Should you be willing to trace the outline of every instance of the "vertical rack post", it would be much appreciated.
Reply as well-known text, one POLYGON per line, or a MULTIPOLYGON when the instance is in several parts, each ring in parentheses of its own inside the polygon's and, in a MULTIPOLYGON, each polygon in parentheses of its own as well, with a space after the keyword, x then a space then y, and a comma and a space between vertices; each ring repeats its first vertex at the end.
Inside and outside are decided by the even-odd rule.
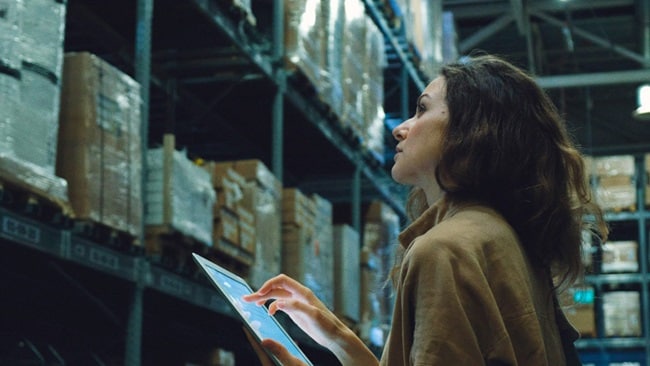
POLYGON ((283 64, 284 50, 284 4, 283 0, 275 0, 273 5, 273 36, 274 52, 273 57, 275 80, 277 86, 273 100, 272 121, 272 146, 271 169, 274 175, 283 183, 283 136, 284 104, 284 95, 286 87, 286 75, 283 64))
MULTIPOLYGON (((146 154, 148 147, 149 113, 149 98, 151 55, 153 0, 138 0, 136 6, 135 53, 135 80, 140 84, 141 110, 141 127, 140 131, 142 155, 141 162, 142 181, 141 188, 141 197, 145 197, 144 193, 146 176, 146 154)), ((138 276, 133 288, 132 296, 128 314, 125 345, 125 366, 139 366, 141 362, 142 330, 144 286, 142 276, 138 276)), ((140 231, 140 243, 144 244, 144 219, 140 231)), ((144 218, 144 204, 142 216, 144 218)))
POLYGON ((357 160, 355 163, 355 169, 352 181, 351 190, 351 223, 354 230, 361 234, 361 190, 362 168, 361 162, 357 160))
POLYGON ((408 71, 403 67, 401 71, 400 84, 400 119, 405 120, 409 118, 409 84, 408 71))
POLYGON ((638 220, 638 233, 640 272, 644 278, 641 281, 642 286, 640 300, 640 306, 642 325, 642 337, 646 338, 645 349, 646 365, 650 365, 650 345, 648 341, 650 330, 650 287, 650 275, 648 271, 649 250, 647 220, 645 204, 646 200, 646 193, 645 188, 648 184, 645 166, 645 155, 641 154, 636 157, 637 185, 637 200, 639 207, 638 211, 640 214, 638 220))

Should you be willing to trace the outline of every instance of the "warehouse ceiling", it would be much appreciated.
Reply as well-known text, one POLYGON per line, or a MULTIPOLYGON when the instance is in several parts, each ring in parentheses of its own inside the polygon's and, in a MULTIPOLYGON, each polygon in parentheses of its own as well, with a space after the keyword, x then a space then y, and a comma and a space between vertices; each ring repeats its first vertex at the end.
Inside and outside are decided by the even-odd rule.
POLYGON ((649 0, 443 0, 443 10, 453 12, 458 40, 458 49, 461 56, 478 50, 501 55, 533 73, 547 90, 567 119, 570 129, 585 151, 594 154, 608 154, 650 151, 650 121, 643 122, 633 119, 632 112, 637 106, 636 90, 641 84, 650 82, 649 0))

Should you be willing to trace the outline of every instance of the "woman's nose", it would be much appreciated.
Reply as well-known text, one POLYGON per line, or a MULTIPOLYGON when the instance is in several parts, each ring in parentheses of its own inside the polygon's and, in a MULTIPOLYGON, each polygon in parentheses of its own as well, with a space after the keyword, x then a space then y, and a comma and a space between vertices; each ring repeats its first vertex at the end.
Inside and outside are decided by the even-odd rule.
POLYGON ((405 139, 407 135, 407 121, 405 121, 393 128, 392 134, 396 140, 401 141, 405 139))

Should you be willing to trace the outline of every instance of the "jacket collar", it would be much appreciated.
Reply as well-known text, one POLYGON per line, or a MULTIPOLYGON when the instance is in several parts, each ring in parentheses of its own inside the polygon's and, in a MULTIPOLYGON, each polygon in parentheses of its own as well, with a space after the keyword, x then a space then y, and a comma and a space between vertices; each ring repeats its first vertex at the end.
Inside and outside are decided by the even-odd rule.
POLYGON ((398 239, 401 245, 406 249, 414 239, 422 235, 441 221, 457 212, 457 205, 449 201, 445 196, 443 196, 426 210, 405 229, 399 234, 398 239))

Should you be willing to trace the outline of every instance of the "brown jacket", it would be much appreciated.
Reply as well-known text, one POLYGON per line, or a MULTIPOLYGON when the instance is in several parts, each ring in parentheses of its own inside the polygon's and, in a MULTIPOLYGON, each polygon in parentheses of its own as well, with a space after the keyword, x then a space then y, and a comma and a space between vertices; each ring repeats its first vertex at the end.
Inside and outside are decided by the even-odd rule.
MULTIPOLYGON (((400 242, 406 248, 397 284, 392 327, 381 360, 381 365, 483 365, 564 366, 565 362, 556 316, 551 286, 546 271, 536 271, 531 267, 511 226, 496 212, 488 207, 477 205, 448 206, 443 200, 430 208, 400 235, 400 242)), ((565 327, 570 327, 562 314, 558 313, 558 321, 565 327)))

